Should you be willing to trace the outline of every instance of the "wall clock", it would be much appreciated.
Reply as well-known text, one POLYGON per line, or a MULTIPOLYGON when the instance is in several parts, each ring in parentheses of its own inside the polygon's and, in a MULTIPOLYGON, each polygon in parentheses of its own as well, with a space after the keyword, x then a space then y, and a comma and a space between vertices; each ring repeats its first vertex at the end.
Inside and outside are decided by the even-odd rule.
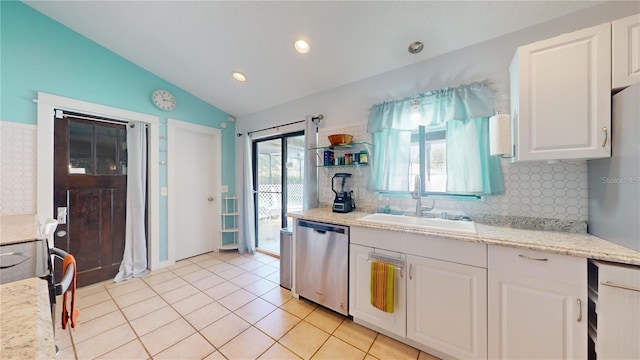
POLYGON ((152 95, 152 100, 155 106, 160 109, 164 111, 171 111, 175 108, 176 104, 175 97, 171 93, 166 90, 155 90, 152 95))

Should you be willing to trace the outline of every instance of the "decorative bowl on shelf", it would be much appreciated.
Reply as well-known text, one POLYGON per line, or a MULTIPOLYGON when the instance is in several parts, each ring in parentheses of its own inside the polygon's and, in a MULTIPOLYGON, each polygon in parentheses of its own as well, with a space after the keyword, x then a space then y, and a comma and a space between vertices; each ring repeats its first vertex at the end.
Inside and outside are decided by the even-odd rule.
POLYGON ((333 135, 329 135, 328 138, 332 146, 345 145, 347 145, 351 143, 352 139, 352 135, 346 134, 335 134, 333 135))

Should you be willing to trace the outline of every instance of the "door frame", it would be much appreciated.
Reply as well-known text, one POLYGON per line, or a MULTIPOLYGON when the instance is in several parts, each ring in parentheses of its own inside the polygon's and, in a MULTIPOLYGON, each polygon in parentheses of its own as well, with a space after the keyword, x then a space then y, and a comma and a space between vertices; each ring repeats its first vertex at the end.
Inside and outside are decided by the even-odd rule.
POLYGON ((57 217, 53 213, 54 178, 53 174, 54 164, 54 127, 55 109, 65 110, 126 121, 139 121, 148 124, 148 139, 149 143, 148 162, 149 173, 148 178, 149 193, 148 202, 148 245, 147 252, 149 269, 153 270, 169 265, 167 262, 161 262, 159 257, 160 253, 160 198, 152 194, 159 194, 159 176, 153 176, 159 174, 159 117, 151 115, 84 101, 55 95, 42 92, 38 92, 37 101, 37 157, 37 218, 42 224, 47 219, 53 219, 57 217))
MULTIPOLYGON (((222 170, 221 161, 221 130, 216 128, 204 126, 175 119, 167 118, 167 147, 174 150, 168 152, 167 158, 168 190, 167 202, 168 216, 168 261, 173 264, 176 259, 176 248, 178 244, 176 230, 176 207, 172 206, 175 202, 175 197, 179 190, 176 185, 176 180, 179 175, 175 170, 175 166, 171 166, 177 161, 176 143, 176 129, 186 129, 213 136, 213 149, 214 153, 209 157, 214 170, 213 178, 214 182, 213 186, 214 192, 214 218, 212 219, 214 231, 219 231, 221 219, 221 185, 222 179, 221 174, 222 170)), ((217 250, 218 244, 214 244, 214 251, 217 250)))
MULTIPOLYGON (((281 228, 286 226, 286 216, 287 188, 285 184, 287 176, 287 169, 286 165, 288 153, 286 139, 292 137, 305 136, 305 129, 282 133, 280 133, 263 137, 252 139, 252 163, 253 175, 252 173, 254 187, 253 191, 254 201, 254 217, 255 245, 258 249, 259 237, 258 226, 259 220, 258 197, 259 193, 257 188, 258 184, 258 175, 257 171, 258 157, 258 143, 277 139, 281 140, 281 188, 280 210, 281 220, 281 228)), ((306 175, 303 171, 303 176, 306 175)))

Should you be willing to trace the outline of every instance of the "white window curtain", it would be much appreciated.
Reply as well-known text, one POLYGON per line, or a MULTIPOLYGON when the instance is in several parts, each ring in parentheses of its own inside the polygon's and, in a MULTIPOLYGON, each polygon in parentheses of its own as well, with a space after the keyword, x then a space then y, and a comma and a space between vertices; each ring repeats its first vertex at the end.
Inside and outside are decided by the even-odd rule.
POLYGON ((148 272, 147 267, 147 254, 145 224, 147 169, 147 141, 145 124, 141 122, 130 122, 127 127, 127 150, 128 154, 127 177, 127 187, 125 237, 125 244, 123 258, 118 273, 113 280, 117 282, 144 275, 148 272))
POLYGON ((242 142, 241 147, 242 151, 241 155, 243 160, 243 165, 241 171, 241 184, 240 188, 241 212, 239 219, 239 224, 241 232, 239 236, 238 252, 243 253, 255 254, 255 234, 254 219, 255 215, 254 206, 254 190, 253 181, 252 158, 252 136, 248 133, 244 133, 238 140, 242 142))

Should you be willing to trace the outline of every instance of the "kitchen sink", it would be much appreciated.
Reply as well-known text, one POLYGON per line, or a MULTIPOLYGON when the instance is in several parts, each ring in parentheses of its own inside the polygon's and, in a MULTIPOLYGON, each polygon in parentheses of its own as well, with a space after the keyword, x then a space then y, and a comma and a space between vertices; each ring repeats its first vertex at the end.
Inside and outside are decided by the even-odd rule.
POLYGON ((450 232, 456 232, 477 234, 476 223, 472 221, 443 219, 439 218, 426 218, 400 215, 396 215, 376 213, 359 218, 356 220, 367 222, 383 224, 400 225, 422 229, 443 231, 450 232))

